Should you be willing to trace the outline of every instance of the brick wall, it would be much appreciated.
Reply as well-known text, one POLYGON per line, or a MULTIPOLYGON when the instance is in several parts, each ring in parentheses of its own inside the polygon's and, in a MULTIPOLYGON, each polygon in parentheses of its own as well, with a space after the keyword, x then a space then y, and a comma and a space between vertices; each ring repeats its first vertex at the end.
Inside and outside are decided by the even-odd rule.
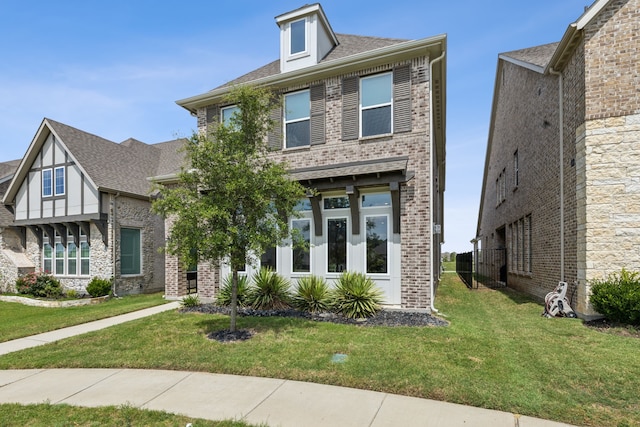
MULTIPOLYGON (((422 57, 411 60, 412 80, 412 132, 376 138, 346 141, 342 141, 342 81, 343 75, 332 77, 325 80, 325 113, 326 143, 283 152, 273 152, 273 158, 286 161, 292 169, 349 162, 382 159, 399 156, 409 156, 408 170, 415 172, 415 177, 401 188, 401 305, 406 308, 428 308, 430 304, 430 288, 429 275, 432 253, 430 246, 430 212, 429 199, 431 175, 429 169, 429 159, 430 153, 428 129, 429 110, 428 58, 422 57)), ((213 295, 219 284, 218 269, 214 269, 215 275, 210 284, 201 282, 205 275, 199 273, 199 288, 207 289, 206 296, 213 295)), ((397 64, 390 64, 385 66, 361 70, 357 74, 361 75, 388 70, 397 64)), ((198 110, 198 128, 203 131, 206 124, 206 107, 198 110)))

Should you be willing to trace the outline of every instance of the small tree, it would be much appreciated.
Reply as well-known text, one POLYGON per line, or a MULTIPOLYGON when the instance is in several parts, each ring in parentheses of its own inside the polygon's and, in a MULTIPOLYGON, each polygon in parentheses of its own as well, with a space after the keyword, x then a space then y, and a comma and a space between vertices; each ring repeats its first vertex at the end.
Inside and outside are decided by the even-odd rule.
POLYGON ((167 246, 169 253, 180 256, 185 265, 195 265, 199 260, 214 263, 229 262, 232 272, 231 318, 230 331, 236 332, 238 273, 250 260, 250 255, 262 253, 290 236, 287 218, 294 213, 294 208, 300 199, 305 197, 305 190, 300 184, 288 178, 285 164, 269 159, 265 137, 272 124, 269 116, 273 103, 273 96, 268 90, 246 86, 239 86, 231 90, 225 101, 239 107, 228 122, 211 124, 206 133, 194 133, 186 147, 189 169, 183 169, 179 176, 179 185, 172 188, 158 186, 160 197, 153 202, 154 211, 166 217, 171 215, 174 219, 167 246))

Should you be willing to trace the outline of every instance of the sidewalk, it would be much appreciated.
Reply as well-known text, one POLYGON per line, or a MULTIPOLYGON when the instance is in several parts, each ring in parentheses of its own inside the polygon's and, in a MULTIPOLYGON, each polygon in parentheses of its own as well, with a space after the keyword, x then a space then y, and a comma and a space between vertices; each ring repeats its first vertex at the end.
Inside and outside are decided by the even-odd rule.
MULTIPOLYGON (((66 404, 90 407, 127 404, 144 409, 160 410, 213 420, 240 419, 256 425, 264 423, 271 427, 308 427, 343 426, 364 427, 429 426, 516 427, 559 427, 568 425, 510 413, 371 391, 287 380, 192 372, 124 369, 32 369, 28 370, 0 370, 0 403, 37 403, 66 404)), ((136 319, 178 307, 179 303, 171 303, 136 312, 0 344, 0 355, 136 319)))

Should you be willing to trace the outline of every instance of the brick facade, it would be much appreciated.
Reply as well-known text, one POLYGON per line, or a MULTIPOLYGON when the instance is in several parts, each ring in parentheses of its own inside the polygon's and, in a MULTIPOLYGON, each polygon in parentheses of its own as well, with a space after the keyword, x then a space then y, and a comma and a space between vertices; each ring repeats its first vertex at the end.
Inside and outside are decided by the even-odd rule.
POLYGON ((576 36, 569 29, 565 38, 572 36, 571 54, 536 70, 511 61, 508 53, 500 62, 492 127, 485 169, 485 180, 478 233, 483 249, 497 247, 500 243, 492 238, 500 228, 525 215, 531 215, 532 231, 532 266, 530 274, 508 273, 508 285, 541 298, 561 280, 569 283, 571 304, 581 315, 588 317, 596 314, 589 304, 589 281, 622 269, 640 270, 640 187, 638 181, 640 163, 640 98, 636 95, 640 82, 640 67, 635 54, 640 46, 637 36, 640 14, 640 0, 597 1, 593 7, 605 6, 585 24, 576 36), (521 184, 496 206, 494 193, 497 174, 505 168, 509 177, 510 159, 516 149, 519 154, 521 184), (564 277, 561 273, 560 210, 559 183, 562 157, 564 204, 564 277), (562 72, 562 102, 558 103, 559 79, 554 69, 562 72), (560 119, 563 126, 562 156, 560 156, 560 119), (564 106, 561 117, 558 105, 564 106))
MULTIPOLYGON (((358 69, 350 64, 319 80, 310 77, 308 81, 299 80, 294 84, 277 86, 277 91, 282 94, 320 85, 324 90, 324 140, 303 147, 272 151, 269 156, 276 161, 285 161, 291 170, 310 168, 331 168, 337 165, 358 162, 376 162, 401 157, 407 159, 406 169, 413 177, 399 186, 399 210, 400 232, 389 236, 390 246, 397 246, 398 253, 390 269, 399 273, 389 273, 392 289, 388 295, 398 295, 397 303, 392 304, 411 309, 429 309, 432 305, 431 297, 437 284, 440 261, 441 234, 432 234, 431 223, 442 224, 439 213, 431 219, 432 212, 442 207, 442 193, 438 179, 444 160, 444 145, 439 158, 433 151, 432 145, 430 99, 433 88, 429 79, 431 58, 425 51, 381 64, 378 60, 374 66, 361 65, 358 69), (410 104, 407 119, 400 131, 375 137, 353 138, 344 132, 345 97, 342 83, 353 77, 360 78, 401 68, 408 67, 410 78, 410 104), (431 282, 432 270, 436 272, 431 282)), ((198 295, 207 299, 215 297, 225 270, 202 264, 198 268, 198 295)), ((187 292, 181 265, 173 256, 167 256, 167 298, 179 298, 187 292)), ((200 103, 195 110, 199 131, 205 131, 212 112, 221 105, 200 103)), ((321 196, 346 194, 344 183, 321 191, 321 196)), ((389 181, 380 180, 379 184, 369 183, 364 190, 379 189, 390 192, 389 181)), ((338 275, 327 274, 324 266, 318 266, 311 273, 328 276, 329 282, 338 275)), ((363 244, 359 236, 350 245, 363 244)), ((167 218, 166 229, 170 230, 171 220, 167 218)), ((358 260, 349 263, 353 266, 363 263, 358 260)), ((289 271, 278 272, 289 276, 289 271)), ((443 85, 442 81, 433 84, 443 85)))

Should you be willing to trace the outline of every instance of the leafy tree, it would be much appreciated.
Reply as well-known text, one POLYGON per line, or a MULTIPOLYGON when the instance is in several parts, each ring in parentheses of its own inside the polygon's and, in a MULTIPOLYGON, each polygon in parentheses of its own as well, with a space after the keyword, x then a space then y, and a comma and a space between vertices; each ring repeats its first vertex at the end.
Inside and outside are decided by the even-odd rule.
POLYGON ((287 218, 294 214, 294 207, 305 194, 304 188, 287 176, 286 164, 277 162, 268 156, 266 135, 272 125, 269 115, 274 102, 272 94, 266 89, 247 86, 239 86, 231 90, 224 102, 239 106, 228 121, 211 124, 206 132, 194 133, 186 147, 188 166, 179 173, 179 185, 171 187, 158 186, 159 196, 153 203, 154 212, 174 219, 166 249, 170 253, 179 256, 185 265, 195 265, 199 260, 213 263, 228 262, 232 271, 231 317, 230 331, 236 332, 238 281, 238 271, 251 261, 251 254, 262 254, 267 248, 275 246, 290 236, 287 218))

